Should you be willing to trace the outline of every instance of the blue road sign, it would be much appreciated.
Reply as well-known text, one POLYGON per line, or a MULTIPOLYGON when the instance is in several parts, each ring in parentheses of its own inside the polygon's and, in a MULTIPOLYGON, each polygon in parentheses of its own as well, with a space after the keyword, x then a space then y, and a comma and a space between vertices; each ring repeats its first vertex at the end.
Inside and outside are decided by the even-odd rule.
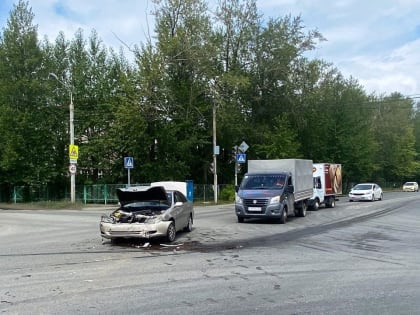
POLYGON ((237 163, 240 164, 246 163, 246 154, 244 153, 239 153, 241 154, 237 154, 236 157, 237 163))
POLYGON ((134 161, 133 157, 124 157, 124 168, 129 169, 135 168, 134 167, 134 161))

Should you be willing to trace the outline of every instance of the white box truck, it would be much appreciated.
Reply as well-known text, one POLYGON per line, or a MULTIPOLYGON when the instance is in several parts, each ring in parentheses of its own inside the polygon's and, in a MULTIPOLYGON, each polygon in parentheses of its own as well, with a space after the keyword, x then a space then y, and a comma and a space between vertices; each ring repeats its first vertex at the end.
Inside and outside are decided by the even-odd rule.
POLYGON ((308 202, 313 193, 312 160, 298 159, 277 159, 273 160, 248 160, 248 169, 240 185, 236 187, 235 210, 239 224, 250 218, 268 218, 275 219, 284 224, 290 214, 302 217, 306 216, 308 202))
POLYGON ((330 208, 334 208, 336 199, 338 195, 342 194, 342 169, 341 164, 329 163, 315 163, 313 166, 313 195, 309 202, 309 207, 314 210, 318 210, 321 205, 325 205, 325 207, 330 208))

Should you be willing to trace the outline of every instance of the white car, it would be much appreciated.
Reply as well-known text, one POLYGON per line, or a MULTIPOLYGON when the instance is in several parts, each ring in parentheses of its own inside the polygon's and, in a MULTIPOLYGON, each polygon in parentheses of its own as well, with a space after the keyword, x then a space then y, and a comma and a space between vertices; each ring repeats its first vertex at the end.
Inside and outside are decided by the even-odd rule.
POLYGON ((166 190, 161 186, 141 186, 135 187, 117 189, 117 195, 120 203, 120 207, 109 215, 102 215, 100 223, 100 228, 101 236, 111 240, 114 244, 118 239, 129 238, 140 238, 144 239, 159 238, 163 238, 170 242, 175 241, 177 231, 184 230, 188 232, 192 231, 192 227, 194 215, 193 203, 187 199, 183 193, 177 190, 166 190))
POLYGON ((349 193, 349 200, 350 202, 355 201, 369 201, 382 200, 383 198, 383 193, 382 189, 378 184, 372 183, 361 183, 354 186, 349 193))
POLYGON ((419 186, 417 182, 406 182, 403 186, 403 191, 406 192, 418 192, 419 190, 419 186))

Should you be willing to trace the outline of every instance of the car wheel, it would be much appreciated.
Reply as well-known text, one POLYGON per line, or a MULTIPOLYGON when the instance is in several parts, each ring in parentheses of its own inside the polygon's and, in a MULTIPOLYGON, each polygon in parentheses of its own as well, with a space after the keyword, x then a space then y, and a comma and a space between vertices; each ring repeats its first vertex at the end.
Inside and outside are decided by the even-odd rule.
POLYGON ((168 227, 166 236, 166 240, 169 242, 173 242, 175 240, 176 236, 176 231, 174 222, 171 222, 168 227))
POLYGON ((237 216, 239 217, 237 217, 238 223, 244 223, 244 218, 242 217, 237 216))
POLYGON ((383 200, 383 194, 382 192, 379 198, 380 201, 383 200))
POLYGON ((190 215, 186 226, 184 229, 186 232, 190 232, 192 231, 192 227, 193 223, 192 215, 190 215))
POLYGON ((287 220, 287 207, 284 207, 282 211, 281 218, 280 216, 279 223, 281 224, 285 224, 287 220))

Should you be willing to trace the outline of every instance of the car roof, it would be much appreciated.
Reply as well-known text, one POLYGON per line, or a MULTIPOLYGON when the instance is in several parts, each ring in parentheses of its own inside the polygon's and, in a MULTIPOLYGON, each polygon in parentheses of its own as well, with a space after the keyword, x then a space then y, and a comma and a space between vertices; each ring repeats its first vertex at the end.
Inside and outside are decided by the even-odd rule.
POLYGON ((169 203, 168 199, 167 192, 164 187, 160 186, 133 186, 135 187, 124 188, 120 188, 116 191, 118 199, 121 205, 124 205, 130 203, 142 201, 147 201, 151 200, 168 202, 169 203))

